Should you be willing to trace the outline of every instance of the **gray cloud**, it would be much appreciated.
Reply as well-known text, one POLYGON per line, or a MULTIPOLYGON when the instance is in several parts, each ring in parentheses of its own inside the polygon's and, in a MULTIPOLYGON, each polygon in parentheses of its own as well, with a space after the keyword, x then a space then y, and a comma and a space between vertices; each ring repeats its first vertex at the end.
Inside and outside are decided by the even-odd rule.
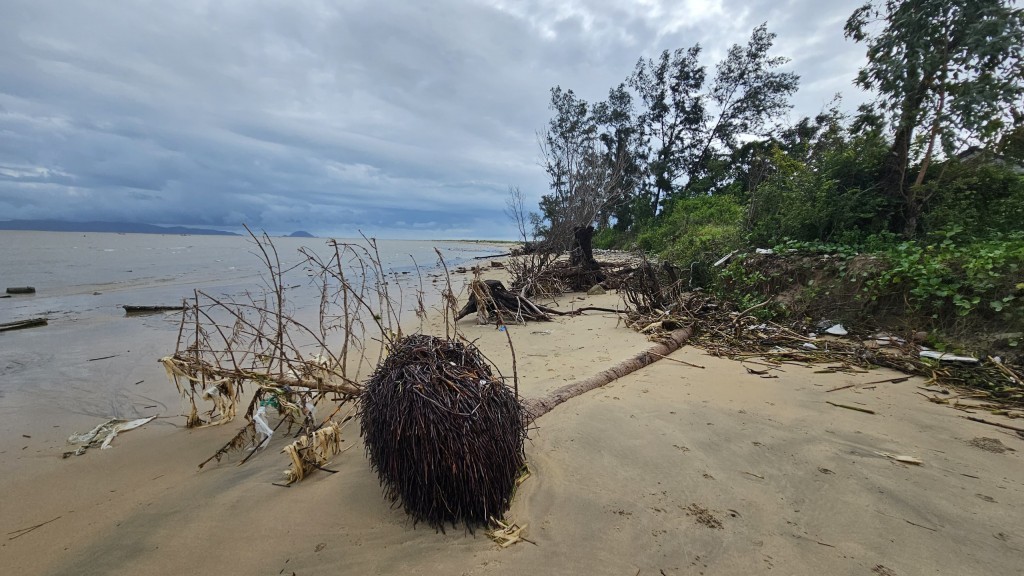
POLYGON ((842 40, 842 24, 860 0, 829 3, 806 0, 784 2, 720 0, 557 1, 301 2, 181 0, 175 3, 102 0, 58 3, 15 0, 6 4, 0 29, 0 218, 124 219, 157 223, 238 227, 241 223, 279 233, 302 228, 322 234, 350 235, 359 230, 386 237, 510 237, 515 231, 502 213, 507 185, 518 185, 534 200, 544 192, 546 178, 537 164, 536 131, 546 123, 548 89, 558 83, 591 100, 601 99, 630 73, 637 58, 701 42, 711 65, 732 43, 745 41, 753 27, 765 20, 778 36, 777 53, 794 58, 791 67, 803 77, 794 115, 814 114, 838 91, 846 92, 850 106, 861 99, 850 84, 864 50, 842 40))

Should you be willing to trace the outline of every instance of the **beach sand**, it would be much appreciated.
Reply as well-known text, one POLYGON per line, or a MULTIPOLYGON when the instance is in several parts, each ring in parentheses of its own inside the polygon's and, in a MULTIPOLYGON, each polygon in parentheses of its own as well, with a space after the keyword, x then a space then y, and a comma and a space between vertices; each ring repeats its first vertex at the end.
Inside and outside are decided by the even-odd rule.
MULTIPOLYGON (((278 487, 288 460, 277 451, 285 440, 239 467, 235 455, 200 470, 196 467, 236 432, 240 424, 186 431, 181 417, 161 419, 118 437, 110 449, 61 460, 69 431, 83 431, 100 421, 54 422, 37 413, 29 439, 5 440, 0 481, 0 564, 5 574, 439 574, 879 574, 1020 574, 1024 553, 1024 441, 1008 431, 965 420, 962 412, 927 402, 916 393, 921 379, 827 392, 831 388, 899 375, 882 369, 863 374, 818 374, 809 368, 789 364, 771 380, 748 374, 743 365, 685 347, 670 357, 701 365, 703 369, 664 360, 560 406, 538 420, 526 449, 532 475, 521 487, 506 518, 524 526, 529 540, 501 550, 479 530, 449 529, 444 535, 412 521, 387 503, 364 455, 356 423, 344 428, 349 450, 330 463, 335 474, 318 472, 291 488, 278 487), (873 415, 832 406, 825 400, 871 409, 873 415), (881 453, 919 458, 922 465, 903 464, 881 453)), ((512 327, 522 396, 529 398, 600 371, 650 346, 644 338, 621 325, 613 314, 592 314, 512 327)), ((509 376, 511 364, 504 335, 467 317, 459 326, 509 376)), ((559 307, 616 306, 618 295, 560 297, 559 307)), ((174 395, 172 384, 147 382, 152 394, 174 395)))

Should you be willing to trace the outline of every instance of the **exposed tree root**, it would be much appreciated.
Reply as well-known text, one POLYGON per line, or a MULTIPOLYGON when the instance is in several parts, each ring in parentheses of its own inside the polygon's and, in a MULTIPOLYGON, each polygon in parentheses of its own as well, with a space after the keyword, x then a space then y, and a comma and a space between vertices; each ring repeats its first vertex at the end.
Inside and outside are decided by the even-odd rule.
POLYGON ((503 321, 511 321, 521 323, 528 320, 539 321, 551 321, 550 315, 565 315, 566 313, 535 304, 525 297, 507 290, 501 281, 495 280, 475 280, 471 286, 471 292, 467 303, 456 317, 457 321, 475 312, 488 319, 498 315, 502 316, 503 321), (485 304, 482 309, 479 304, 482 300, 485 304))

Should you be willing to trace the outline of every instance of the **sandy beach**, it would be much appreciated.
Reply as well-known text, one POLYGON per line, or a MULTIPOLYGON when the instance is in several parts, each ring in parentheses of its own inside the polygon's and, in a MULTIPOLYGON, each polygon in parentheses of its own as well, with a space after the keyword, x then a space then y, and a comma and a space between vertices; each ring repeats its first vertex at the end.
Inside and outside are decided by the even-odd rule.
MULTIPOLYGON (((506 518, 526 527, 527 541, 501 550, 482 533, 455 529, 443 534, 412 521, 387 503, 363 453, 356 423, 344 429, 348 449, 329 466, 338 473, 317 473, 295 486, 278 487, 288 460, 278 452, 282 439, 241 467, 233 456, 200 470, 196 467, 236 432, 238 425, 186 431, 172 384, 149 377, 140 392, 171 406, 166 416, 118 437, 110 448, 62 460, 68 434, 90 428, 97 420, 52 421, 46 413, 25 415, 0 454, 1 565, 8 574, 299 574, 573 574, 644 575, 765 573, 879 575, 1020 573, 1024 551, 1024 441, 1013 432, 965 420, 963 412, 928 402, 917 394, 921 379, 825 392, 849 384, 864 384, 899 375, 882 369, 862 374, 818 374, 811 368, 788 364, 770 380, 749 374, 741 363, 709 356, 688 345, 670 356, 705 368, 664 360, 559 406, 536 422, 525 452, 533 474, 521 487, 506 518), (871 409, 874 414, 834 407, 828 401, 871 409), (894 456, 917 458, 921 465, 899 462, 894 456)), ((644 337, 625 327, 614 314, 595 313, 512 327, 522 396, 530 398, 598 372, 652 345, 644 337)), ((512 369, 504 334, 467 317, 458 326, 507 375, 512 369)), ((617 294, 561 296, 557 307, 617 306, 617 294)))

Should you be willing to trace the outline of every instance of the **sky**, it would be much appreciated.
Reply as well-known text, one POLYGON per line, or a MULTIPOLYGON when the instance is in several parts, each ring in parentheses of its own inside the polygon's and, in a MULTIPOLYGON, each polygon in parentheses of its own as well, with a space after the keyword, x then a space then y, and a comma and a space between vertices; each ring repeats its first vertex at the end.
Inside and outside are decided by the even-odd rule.
POLYGON ((243 224, 279 235, 302 229, 318 235, 351 236, 359 232, 382 238, 515 238, 516 229, 504 212, 509 186, 518 186, 532 206, 547 189, 536 137, 549 119, 549 89, 557 84, 594 103, 629 76, 639 58, 700 43, 710 71, 733 43, 745 44, 753 28, 765 21, 778 36, 773 54, 792 58, 786 68, 802 76, 788 121, 818 112, 840 91, 849 110, 865 98, 851 83, 864 58, 864 47, 843 39, 844 21, 863 0, 549 0, 433 0, 429 2, 378 0, 80 0, 74 1, 4 0, 0 25, 0 219, 42 219, 128 221, 237 230, 243 224))

